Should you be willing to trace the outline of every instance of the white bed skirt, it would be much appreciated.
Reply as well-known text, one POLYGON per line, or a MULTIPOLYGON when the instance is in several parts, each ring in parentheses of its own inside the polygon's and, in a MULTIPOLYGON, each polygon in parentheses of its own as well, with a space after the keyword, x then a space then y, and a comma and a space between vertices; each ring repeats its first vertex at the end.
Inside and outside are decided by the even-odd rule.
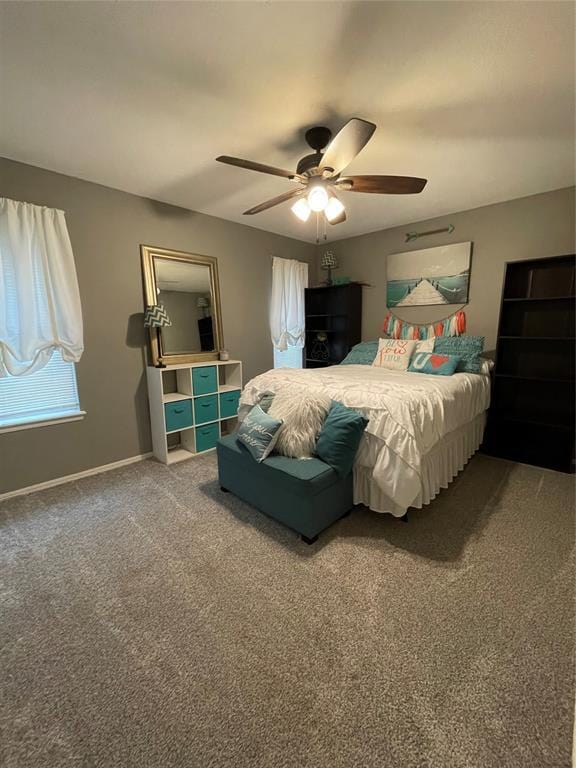
MULTIPOLYGON (((483 412, 474 419, 446 435, 422 460, 421 491, 409 507, 421 508, 431 502, 443 488, 447 488, 449 484, 462 469, 481 444, 486 420, 486 412, 483 412)), ((354 470, 354 504, 364 504, 374 511, 400 517, 406 513, 407 509, 395 504, 379 487, 373 476, 373 469, 363 466, 356 466, 354 470)))

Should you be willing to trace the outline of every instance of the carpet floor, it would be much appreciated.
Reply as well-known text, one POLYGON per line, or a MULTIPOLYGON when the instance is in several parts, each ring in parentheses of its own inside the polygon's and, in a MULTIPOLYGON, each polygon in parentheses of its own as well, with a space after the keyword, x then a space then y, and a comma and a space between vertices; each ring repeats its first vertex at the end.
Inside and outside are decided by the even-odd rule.
POLYGON ((168 467, 149 461, 0 504, 0 725, 0 763, 6 768, 112 767, 261 768, 562 768, 570 764, 574 694, 574 482, 569 476, 479 456, 427 509, 412 512, 409 524, 359 508, 334 526, 312 547, 301 543, 294 534, 218 488, 213 454, 168 467))

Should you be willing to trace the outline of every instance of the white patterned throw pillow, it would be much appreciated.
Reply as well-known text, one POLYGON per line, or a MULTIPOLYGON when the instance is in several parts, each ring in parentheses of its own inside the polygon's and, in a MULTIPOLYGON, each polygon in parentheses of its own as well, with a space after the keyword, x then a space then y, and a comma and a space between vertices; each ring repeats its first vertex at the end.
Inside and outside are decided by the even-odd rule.
POLYGON ((275 446, 275 452, 292 458, 310 458, 314 452, 317 436, 321 430, 331 405, 331 398, 327 396, 298 392, 281 391, 275 395, 268 411, 269 416, 283 421, 283 426, 275 446))
POLYGON ((372 365, 376 367, 380 367, 392 370, 402 371, 406 371, 417 342, 413 340, 393 339, 381 339, 379 341, 378 351, 372 365))
POLYGON ((415 353, 424 352, 428 353, 432 353, 434 350, 435 337, 428 338, 430 339, 420 340, 416 341, 415 353))

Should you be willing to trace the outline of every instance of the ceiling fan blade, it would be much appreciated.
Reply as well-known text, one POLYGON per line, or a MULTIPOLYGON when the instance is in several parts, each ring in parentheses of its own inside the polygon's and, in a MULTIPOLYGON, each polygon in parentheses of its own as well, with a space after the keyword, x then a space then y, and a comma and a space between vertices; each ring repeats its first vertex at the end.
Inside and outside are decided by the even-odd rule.
POLYGON ((282 177, 290 179, 294 178, 295 174, 289 171, 271 166, 229 156, 218 156, 216 161, 246 169, 268 174, 282 177))
POLYGON ((337 175, 355 158, 368 142, 376 129, 376 124, 357 118, 353 118, 347 122, 330 143, 322 157, 319 167, 321 169, 328 168, 332 169, 332 175, 337 175))
POLYGON ((427 180, 422 178, 401 176, 369 175, 362 175, 358 176, 349 176, 340 178, 337 183, 337 187, 343 191, 383 194, 413 194, 420 193, 426 185, 427 180))
POLYGON ((297 188, 292 190, 269 200, 245 211, 243 215, 253 215, 273 207, 300 195, 304 194, 305 190, 304 188, 297 188))

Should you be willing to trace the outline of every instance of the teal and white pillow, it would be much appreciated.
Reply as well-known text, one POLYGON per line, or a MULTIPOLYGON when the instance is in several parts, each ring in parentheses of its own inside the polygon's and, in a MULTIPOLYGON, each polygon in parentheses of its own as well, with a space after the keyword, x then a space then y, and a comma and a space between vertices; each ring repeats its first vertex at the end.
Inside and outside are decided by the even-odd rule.
POLYGON ((436 375, 451 375, 455 372, 460 361, 460 357, 453 355, 445 355, 434 352, 415 352, 412 358, 408 370, 409 372, 436 375))
POLYGON ((373 367, 379 367, 399 371, 406 371, 409 365, 410 359, 416 347, 416 340, 392 339, 388 339, 380 338, 377 354, 372 364, 373 367))
POLYGON ((482 373, 482 361, 481 354, 484 348, 484 337, 476 336, 468 336, 449 337, 437 337, 435 341, 434 352, 446 355, 457 355, 460 359, 456 371, 459 372, 478 373, 482 373))
POLYGON ((255 405, 247 415, 239 427, 237 434, 237 438, 248 450, 257 462, 262 462, 272 451, 278 439, 283 422, 282 420, 273 418, 263 411, 259 405, 255 405))
POLYGON ((274 398, 275 394, 267 391, 262 394, 259 398, 257 403, 264 412, 267 414, 274 398))
POLYGON ((373 341, 369 341, 356 344, 340 364, 345 365, 355 364, 362 365, 372 365, 378 351, 378 340, 373 341))

